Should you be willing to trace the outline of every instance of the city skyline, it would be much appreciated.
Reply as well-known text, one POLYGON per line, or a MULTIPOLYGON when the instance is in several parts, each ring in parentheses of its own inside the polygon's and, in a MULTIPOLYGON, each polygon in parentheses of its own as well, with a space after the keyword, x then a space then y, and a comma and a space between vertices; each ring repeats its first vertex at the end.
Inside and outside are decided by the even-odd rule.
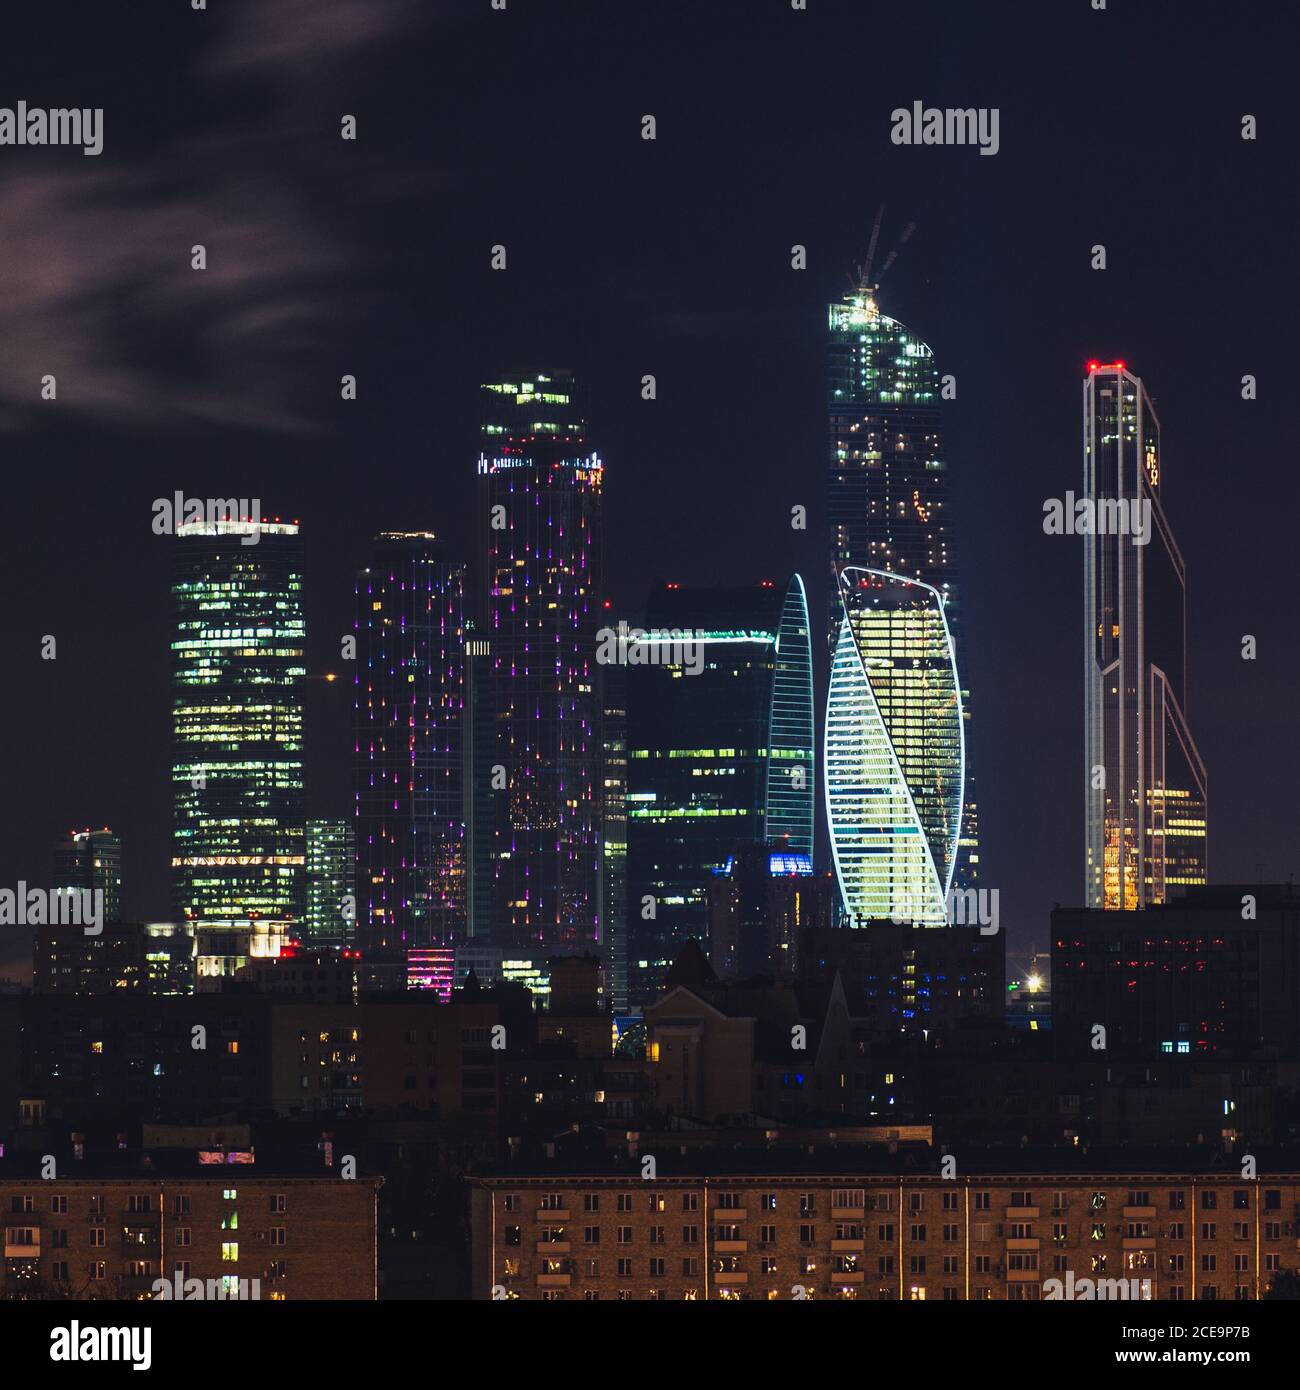
MULTIPOLYGON (((310 1370, 375 1366, 419 1307, 438 1302, 871 1302, 957 1333, 912 1355, 909 1370, 961 1368, 994 1303, 1112 1302, 1083 1315, 1081 1364, 1281 1362, 1283 1301, 1300 1301, 1300 903, 1291 521, 1300 509, 1292 445, 1293 73, 1300 14, 1271 0, 652 0, 194 0, 112 7, 68 2, 8 14, 0 107, 0 419, 6 462, 0 830, 0 1302, 18 1309, 18 1361, 116 1361, 183 1376, 198 1354, 155 1301, 269 1302, 310 1370), (346 1301, 361 1336, 340 1352, 321 1317, 346 1301)), ((1052 1319, 1012 1310, 1029 1355, 1060 1346, 1052 1319)), ((229 1338, 207 1357, 226 1376, 250 1359, 229 1338)))
MULTIPOLYGON (((232 545, 228 542, 228 550, 237 558, 250 559, 258 553, 254 550, 251 557, 246 549, 249 533, 247 523, 234 524, 227 528, 221 523, 217 523, 215 527, 206 522, 199 522, 180 527, 179 532, 180 536, 204 534, 212 535, 221 533, 228 528, 240 547, 239 550, 234 550, 232 545)), ((1168 535, 1168 527, 1163 516, 1163 512, 1159 510, 1158 493, 1145 492, 1148 499, 1154 495, 1159 525, 1159 533, 1161 537, 1172 550, 1180 567, 1178 576, 1181 583, 1181 559, 1171 539, 1166 539, 1168 535)), ((423 536, 430 545, 435 544, 433 532, 400 533, 381 533, 380 541, 388 539, 391 544, 405 536, 409 540, 423 536)), ((297 530, 296 522, 293 527, 284 526, 277 522, 269 520, 260 524, 268 537, 291 533, 296 534, 297 530)), ((458 558, 451 562, 459 566, 455 573, 462 575, 468 575, 472 573, 474 564, 472 546, 466 545, 462 548, 470 554, 462 563, 458 558)), ((940 890, 939 897, 941 901, 953 883, 953 867, 952 863, 947 863, 945 870, 940 876, 939 885, 940 890)), ((1111 368, 1099 368, 1097 363, 1088 363, 1087 368, 1088 375, 1085 379, 1085 394, 1089 391, 1094 380, 1099 370, 1104 372, 1112 370, 1111 368)), ((457 929, 464 933, 467 923, 467 918, 463 900, 466 890, 463 884, 458 891, 461 895, 462 905, 457 913, 456 921, 463 924, 457 929)), ((942 609, 945 615, 945 621, 950 621, 950 604, 947 593, 941 596, 935 590, 936 600, 942 597, 944 601, 936 604, 936 610, 942 609)), ((456 627, 460 641, 468 641, 474 630, 472 620, 468 620, 463 627, 456 627)), ((1141 383, 1130 373, 1124 373, 1121 365, 1112 369, 1121 373, 1135 384, 1135 389, 1141 392, 1143 401, 1146 401, 1145 390, 1141 387, 1141 383)), ((583 446, 581 431, 583 426, 577 421, 576 428, 578 432, 571 437, 576 448, 580 450, 583 446)), ((295 930, 301 930, 304 912, 290 914, 291 919, 297 924, 295 930)), ((833 846, 829 862, 822 865, 823 870, 829 869, 837 860, 837 854, 833 846)), ((910 912, 915 904, 914 898, 908 894, 904 894, 903 901, 910 905, 905 909, 910 912)), ((950 652, 955 652, 956 644, 949 629, 948 639, 950 646, 950 652)), ((925 565, 917 564, 912 567, 914 571, 921 572, 927 570, 925 565)), ((484 473, 483 460, 481 455, 478 471, 481 479, 484 473)), ((294 889, 295 901, 303 896, 303 889, 294 889)), ((959 732, 960 736, 954 741, 960 744, 964 743, 964 730, 959 732)), ((591 939, 594 948, 599 945, 594 929, 591 939)), ((501 388, 495 387, 484 387, 485 392, 497 392, 501 388)), ((937 569, 931 568, 929 573, 942 572, 944 565, 940 564, 937 569)), ((1154 413, 1148 404, 1147 408, 1149 420, 1154 418, 1154 413)), ((819 702, 817 719, 822 717, 823 710, 819 702)), ((459 658, 463 664, 467 659, 463 650, 459 658)), ((918 914, 923 918, 934 915, 923 911, 918 914)), ((824 679, 819 679, 817 682, 819 689, 825 685, 824 679)), ((466 611, 472 606, 467 596, 465 607, 466 611)), ((943 552, 945 548, 941 546, 941 558, 947 560, 943 552)), ((884 319, 885 324, 893 324, 894 320, 884 319)), ((924 900, 927 895, 923 892, 917 895, 924 900)), ((301 579, 294 579, 295 586, 301 584, 301 579)), ((505 447, 508 451, 511 445, 508 438, 505 447)), ((443 549, 442 544, 436 542, 439 552, 443 549)), ((455 761, 459 762, 460 754, 458 749, 455 761)), ((564 373, 567 379, 572 380, 570 374, 564 373)), ((592 595, 596 595, 598 591, 593 588, 592 595)), ((458 871, 463 873, 468 871, 468 865, 464 870, 458 871)), ((335 662, 335 666, 348 664, 335 662)), ((333 680, 333 673, 329 673, 329 679, 333 680)), ((463 849, 456 853, 466 853, 463 849)), ((1181 675, 1181 662, 1178 669, 1181 675)), ((468 823, 467 815, 463 820, 468 823)), ((848 553, 848 549, 844 548, 844 553, 848 553)), ((468 724, 465 730, 468 736, 468 724)), ((266 915, 259 911, 258 915, 266 915)), ((544 372, 541 379, 545 380, 544 372)), ((490 468, 487 475, 491 476, 490 468)), ((1178 718, 1181 724, 1181 714, 1178 718)), ((484 492, 481 496, 489 495, 484 492)), ((1191 882, 1198 881, 1192 878, 1191 882)), ((875 312, 873 307, 873 318, 875 312)), ((511 479, 513 485, 515 480, 511 479)))
MULTIPOLYGON (((64 457, 63 526, 83 539, 80 566, 34 551, 9 614, 19 653, 46 631, 60 637, 59 661, 36 663, 28 698, 65 734, 52 753, 14 746, 14 775, 30 806, 1 839, 12 882, 47 864, 49 836, 68 824, 110 824, 129 848, 125 911, 155 921, 171 915, 163 883, 169 778, 161 757, 159 666, 166 546, 143 530, 154 498, 172 496, 182 455, 187 493, 252 496, 301 518, 309 588, 307 650, 312 675, 335 670, 369 536, 395 526, 449 533, 473 505, 479 384, 519 359, 571 364, 588 382, 592 434, 609 464, 607 526, 624 540, 607 555, 607 595, 629 617, 657 578, 685 583, 800 571, 814 615, 830 612, 815 461, 824 456, 824 305, 837 302, 884 202, 877 265, 899 250, 879 289, 881 308, 935 348, 958 393, 944 404, 952 518, 960 515, 972 762, 979 772, 981 881, 1001 889, 1012 942, 1043 944, 1047 911, 1077 894, 1081 805, 1025 816, 1055 799, 1061 771, 1079 768, 1079 714, 1040 700, 1045 685, 1077 704, 1077 549, 1039 531, 1041 502, 1078 486, 1076 383, 1088 360, 1124 359, 1152 383, 1179 481, 1169 517, 1188 558, 1244 550, 1247 516, 1204 506, 1220 440, 1233 439, 1242 488, 1278 503, 1249 517, 1254 553, 1273 566, 1292 481, 1267 473, 1282 436, 1277 389, 1241 400, 1240 376, 1284 355, 1265 280, 1281 225, 1262 209, 1236 106, 1277 127, 1265 92, 1215 105, 1229 241, 1250 218, 1256 255, 1234 264, 1235 360, 1207 362, 1198 347, 1200 252, 1189 239, 1112 223, 1078 239, 1076 198, 1049 183, 1031 208, 1005 206, 1001 193, 1086 132, 1089 102, 1061 100, 1027 55, 1067 30, 1081 53, 1102 42, 1100 25, 1027 14, 991 48, 973 18, 954 16, 948 43, 920 51, 906 16, 880 16, 901 65, 893 81, 921 92, 956 79, 955 52, 987 51, 991 81, 1009 79, 1046 117, 1035 126, 1005 116, 997 159, 876 142, 870 117, 833 89, 806 115, 785 96, 754 114, 759 143, 733 148, 734 169, 679 141, 680 119, 661 130, 658 151, 671 147, 674 188, 712 214, 733 206, 750 232, 738 239, 706 217, 685 246, 657 206, 618 245, 585 241, 576 265, 558 228, 534 218, 503 274, 489 267, 499 217, 470 163, 451 158, 448 175, 461 192, 455 266, 482 265, 473 275, 414 271, 416 248, 391 218, 392 256, 372 271, 418 287, 356 338, 357 399, 324 414, 314 386, 307 435, 253 429, 236 411, 199 436, 170 420, 162 453, 129 421, 53 407, 17 421, 64 457), (861 185, 814 194, 819 149, 782 132, 813 132, 825 121, 863 134, 861 185), (755 149, 808 195, 796 220, 763 202, 755 149), (68 671, 95 675, 101 721, 125 736, 97 741, 79 716, 68 671), (110 633, 94 624, 84 593, 89 573, 122 619, 110 633), (456 335, 417 328, 434 299, 455 311, 456 335), (130 454, 110 489, 88 462, 106 451, 130 454), (1092 269, 1088 249, 1100 236, 1111 254, 1105 272, 1092 269), (657 399, 641 399, 641 377, 658 367, 657 399), (808 506, 809 530, 789 529, 792 505, 808 506), (807 271, 791 270, 789 245, 807 246, 807 271), (1032 647, 1033 680, 1006 678, 1026 670, 1018 643, 1032 647), (424 379, 438 382, 436 415, 426 414, 424 379), (718 410, 719 402, 754 398, 759 410, 718 410), (362 481, 356 459, 386 461, 362 481)), ((1285 877, 1291 866, 1281 792, 1293 759, 1276 714, 1289 681, 1282 576, 1261 579, 1244 608, 1192 562, 1188 589, 1190 722, 1215 783, 1214 875, 1285 877), (1262 656, 1249 667, 1239 659, 1243 634, 1257 638, 1262 656)), ((1163 128, 1153 95, 1121 70, 1105 80, 1107 96, 1153 132, 1161 194, 1137 179, 1140 206, 1161 209, 1161 225, 1194 226, 1201 166, 1163 128)), ((463 36, 473 53, 498 53, 522 91, 535 82, 533 42, 562 70, 569 58, 544 26, 463 36)), ((483 150, 508 148, 511 117, 462 84, 416 104, 437 123, 472 110, 483 150)), ((352 770, 334 753, 306 749, 308 816, 343 814, 352 770)), ((829 33, 808 25, 791 51, 755 48, 767 66, 733 85, 822 68, 829 33)), ((337 748, 351 718, 344 685, 309 681, 305 696, 322 751, 337 748)), ((50 504, 35 470, 18 473, 14 503, 21 536, 39 537, 50 504)), ((609 154, 616 130, 574 126, 578 97, 561 91, 556 115, 587 158, 609 154)), ((641 206, 636 159, 611 165, 611 207, 641 206)), ((692 80, 726 47, 720 18, 687 68, 692 80)), ((548 205, 546 181, 526 174, 520 192, 548 205)), ((1157 41, 1154 20, 1135 13, 1135 42, 1157 41)), ((1203 53, 1204 34, 1178 32, 1176 50, 1203 53)), ((1262 9, 1253 17, 1249 50, 1275 20, 1262 9)), ((614 88, 603 78, 595 98, 618 110, 614 88)), ((714 120, 731 99, 718 92, 708 110, 714 120)), ((438 202, 429 189, 415 196, 422 211, 438 202)))

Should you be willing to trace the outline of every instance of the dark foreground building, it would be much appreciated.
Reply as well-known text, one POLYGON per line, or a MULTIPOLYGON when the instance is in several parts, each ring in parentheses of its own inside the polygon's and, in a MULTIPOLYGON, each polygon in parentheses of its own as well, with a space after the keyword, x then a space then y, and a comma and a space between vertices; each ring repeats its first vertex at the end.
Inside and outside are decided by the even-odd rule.
POLYGON ((972 1023, 1001 1026, 1005 1009, 1005 936, 1001 931, 984 935, 978 927, 928 927, 875 923, 865 928, 812 929, 799 935, 798 948, 800 974, 809 979, 839 971, 851 1006, 879 1034, 948 1032, 972 1023))
POLYGON ((1195 1056, 1245 1059, 1267 1048, 1284 1058, 1300 1058, 1300 887, 1285 885, 1208 886, 1188 889, 1186 896, 1139 912, 1057 909, 1052 915, 1052 1030, 1064 1055, 1091 1050, 1115 1057, 1195 1056), (1104 1048, 1094 1041, 1097 1027, 1104 1028, 1104 1048))

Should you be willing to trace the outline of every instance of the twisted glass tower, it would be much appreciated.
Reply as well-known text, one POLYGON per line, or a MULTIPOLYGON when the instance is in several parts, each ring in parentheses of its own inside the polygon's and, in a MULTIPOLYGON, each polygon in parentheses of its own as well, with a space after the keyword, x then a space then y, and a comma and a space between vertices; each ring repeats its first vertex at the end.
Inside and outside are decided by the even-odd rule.
POLYGON ((947 924, 947 899, 957 862, 964 784, 963 712, 953 643, 942 594, 933 586, 884 571, 849 566, 838 575, 840 618, 828 695, 824 747, 826 804, 832 851, 844 908, 853 926, 888 920, 939 927, 947 924))
MULTIPOLYGON (((838 577, 850 565, 917 581, 940 596, 958 671, 965 672, 958 586, 948 529, 947 470, 940 420, 941 381, 931 348, 903 324, 881 312, 874 287, 864 284, 829 309, 828 384, 829 440, 829 508, 833 570, 838 577)), ((966 766, 956 880, 960 887, 973 887, 978 875, 977 814, 970 766, 966 766)), ((842 621, 841 604, 832 605, 830 637, 833 656, 838 650, 842 621)), ((962 691, 964 717, 969 719, 969 695, 962 691)))

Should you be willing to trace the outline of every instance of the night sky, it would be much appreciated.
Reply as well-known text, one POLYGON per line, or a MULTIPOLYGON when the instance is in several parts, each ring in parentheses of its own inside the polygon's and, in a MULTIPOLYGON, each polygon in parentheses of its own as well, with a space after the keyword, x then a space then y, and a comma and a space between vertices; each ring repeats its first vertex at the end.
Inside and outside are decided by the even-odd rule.
MULTIPOLYGON (((337 671, 356 569, 376 529, 430 527, 469 557, 478 383, 523 365, 572 367, 585 380, 591 440, 607 462, 607 590, 618 610, 636 612, 656 579, 712 584, 804 573, 817 633, 826 611, 824 343, 827 303, 842 293, 883 203, 880 262, 910 221, 917 226, 881 287, 881 307, 925 338, 959 390, 945 412, 952 545, 962 581, 985 887, 997 887, 1012 947, 1044 943, 1052 903, 1077 904, 1082 888, 1082 555, 1079 540, 1042 534, 1043 501, 1081 486, 1080 387, 1086 360, 1122 358, 1147 383, 1162 424, 1164 504, 1188 565, 1189 721, 1209 771, 1211 878, 1285 880, 1300 864, 1296 848, 1295 453, 1295 88, 1296 18, 1278 3, 974 3, 751 0, 462 3, 379 0, 184 0, 132 0, 131 5, 30 5, 6 14, 0 105, 104 107, 104 153, 0 147, 0 404, 7 524, 0 632, 10 676, 0 687, 0 885, 48 882, 53 842, 67 827, 108 824, 123 837, 127 916, 166 920, 169 910, 169 540, 150 531, 155 497, 260 496, 264 513, 303 521, 311 672, 337 671), (892 146, 889 112, 913 103, 999 108, 1001 152, 892 146), (340 401, 341 374, 358 376, 358 401, 340 401), (38 399, 44 373, 57 374, 58 402, 38 399), (808 532, 790 530, 793 504, 809 507, 808 532), (1241 401, 1242 374, 1258 376, 1259 400, 1241 401), (209 270, 190 270, 192 244, 206 244, 209 270), (1092 244, 1107 246, 1108 270, 1089 269, 1092 244), (489 269, 493 244, 507 246, 508 271, 489 269), (792 244, 807 246, 808 270, 790 269, 792 244), (42 635, 57 636, 57 661, 40 660, 42 635), (359 139, 339 139, 343 115, 356 115, 359 139), (657 376, 658 400, 640 399, 644 373, 657 376), (1240 659, 1244 633, 1258 638, 1258 660, 1240 659), (1239 138, 1245 113, 1258 118, 1258 140, 1239 138)), ((308 702, 308 813, 341 816, 350 808, 350 684, 312 682, 308 702)), ((0 968, 21 953, 11 928, 0 968)))

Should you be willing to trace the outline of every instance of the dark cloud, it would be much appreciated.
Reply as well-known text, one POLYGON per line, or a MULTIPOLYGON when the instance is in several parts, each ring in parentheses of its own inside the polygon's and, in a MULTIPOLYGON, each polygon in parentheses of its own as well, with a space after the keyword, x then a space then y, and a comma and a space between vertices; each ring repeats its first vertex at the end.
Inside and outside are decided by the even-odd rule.
POLYGON ((384 140, 348 145, 339 138, 338 113, 326 117, 305 107, 320 65, 351 61, 348 97, 357 97, 384 72, 385 52, 420 22, 420 8, 409 0, 280 0, 227 13, 196 60, 201 94, 212 104, 231 96, 229 115, 202 132, 189 129, 146 151, 108 148, 101 161, 12 167, 0 191, 0 428, 17 429, 41 408, 40 377, 55 375, 60 407, 100 420, 170 428, 214 422, 275 431, 308 430, 326 393, 321 343, 342 342, 363 296, 364 271, 337 194, 345 182, 348 205, 406 197, 419 183, 407 173, 395 183, 384 140), (240 76, 266 75, 268 94, 252 109, 235 99, 240 76), (207 270, 191 269, 191 246, 206 247, 207 270))

